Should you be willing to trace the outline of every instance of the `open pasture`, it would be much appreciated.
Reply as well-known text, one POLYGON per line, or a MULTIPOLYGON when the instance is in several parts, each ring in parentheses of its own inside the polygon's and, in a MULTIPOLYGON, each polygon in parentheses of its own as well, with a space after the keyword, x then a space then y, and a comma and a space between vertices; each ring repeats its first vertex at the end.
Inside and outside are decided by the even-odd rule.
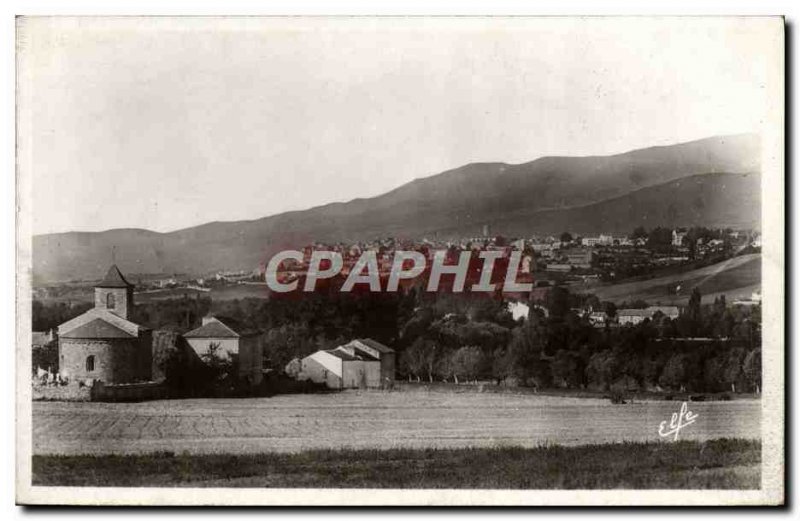
MULTIPOLYGON (((33 454, 138 454, 162 451, 193 454, 287 452, 321 449, 350 449, 532 447, 551 444, 574 445, 628 441, 658 442, 658 425, 680 409, 680 401, 647 401, 615 406, 607 400, 519 394, 411 392, 367 392, 349 391, 339 393, 277 396, 269 398, 170 400, 136 403, 33 402, 33 454)), ((699 415, 695 423, 680 431, 680 439, 699 441, 718 438, 760 439, 760 400, 690 403, 690 410, 699 415)))

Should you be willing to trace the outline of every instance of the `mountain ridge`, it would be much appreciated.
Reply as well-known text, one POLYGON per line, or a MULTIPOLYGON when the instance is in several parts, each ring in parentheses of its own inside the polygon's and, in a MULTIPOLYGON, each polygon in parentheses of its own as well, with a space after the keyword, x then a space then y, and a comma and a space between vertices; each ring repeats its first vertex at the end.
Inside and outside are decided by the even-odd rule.
MULTIPOLYGON (((313 242, 352 241, 391 235, 410 238, 466 234, 477 235, 483 224, 490 224, 493 233, 527 235, 549 228, 539 221, 545 216, 553 222, 569 226, 570 218, 581 225, 558 230, 597 232, 618 230, 595 229, 591 226, 619 226, 621 218, 603 219, 602 215, 628 215, 633 221, 647 215, 638 201, 643 197, 653 206, 649 215, 669 217, 668 207, 672 204, 672 212, 710 221, 694 223, 708 226, 716 222, 737 221, 725 213, 727 207, 746 207, 748 216, 738 222, 753 222, 753 200, 741 202, 754 185, 729 178, 735 189, 727 192, 719 179, 702 184, 704 201, 694 204, 711 210, 694 210, 692 206, 636 193, 644 189, 668 185, 677 180, 698 176, 749 174, 760 173, 758 137, 750 134, 714 137, 673 145, 661 145, 608 156, 546 156, 523 163, 482 162, 472 163, 431 176, 419 178, 380 195, 285 212, 243 221, 215 221, 166 233, 137 228, 112 229, 99 232, 66 232, 33 236, 33 272, 37 280, 51 281, 94 278, 109 262, 113 248, 124 271, 139 273, 181 272, 199 274, 220 269, 253 269, 276 251, 313 242)), ((664 189, 661 198, 691 197, 686 190, 664 189)), ((628 230, 641 223, 631 221, 628 230)))

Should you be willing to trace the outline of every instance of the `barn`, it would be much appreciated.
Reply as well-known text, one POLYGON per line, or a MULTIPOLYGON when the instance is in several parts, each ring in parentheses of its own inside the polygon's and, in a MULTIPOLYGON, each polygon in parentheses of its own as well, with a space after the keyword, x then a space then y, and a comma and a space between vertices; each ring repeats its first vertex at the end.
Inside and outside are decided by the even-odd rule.
POLYGON ((292 360, 284 370, 299 380, 308 380, 324 384, 330 389, 390 387, 394 381, 395 361, 395 354, 394 350, 371 339, 357 339, 334 349, 318 351, 300 360, 292 360))

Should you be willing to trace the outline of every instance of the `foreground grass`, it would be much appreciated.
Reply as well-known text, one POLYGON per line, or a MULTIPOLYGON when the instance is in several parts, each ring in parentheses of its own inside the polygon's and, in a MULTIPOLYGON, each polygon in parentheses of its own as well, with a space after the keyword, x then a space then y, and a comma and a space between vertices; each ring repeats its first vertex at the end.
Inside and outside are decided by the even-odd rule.
POLYGON ((293 454, 266 453, 249 455, 200 455, 157 453, 140 455, 72 456, 33 456, 33 484, 55 486, 116 486, 139 487, 173 486, 355 488, 445 488, 530 489, 686 488, 753 489, 760 487, 761 444, 757 440, 719 439, 706 442, 682 441, 675 443, 660 442, 524 448, 464 449, 319 450, 293 454))

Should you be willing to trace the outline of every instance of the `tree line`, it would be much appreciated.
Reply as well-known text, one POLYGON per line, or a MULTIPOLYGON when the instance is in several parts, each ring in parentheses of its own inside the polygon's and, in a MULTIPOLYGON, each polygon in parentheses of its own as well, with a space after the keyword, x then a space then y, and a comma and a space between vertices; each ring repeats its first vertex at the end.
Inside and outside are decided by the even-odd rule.
MULTIPOLYGON (((280 372, 292 358, 301 358, 319 349, 330 349, 356 338, 371 338, 394 348, 398 356, 398 378, 432 381, 460 382, 478 380, 540 388, 607 389, 611 388, 681 390, 696 392, 758 392, 761 384, 761 306, 729 306, 722 297, 705 304, 696 289, 682 314, 674 321, 659 313, 637 326, 594 328, 578 309, 606 310, 612 317, 617 307, 592 295, 570 293, 565 287, 555 286, 541 305, 532 303, 528 319, 514 321, 505 301, 489 295, 445 294, 410 291, 406 293, 306 294, 300 298, 244 299, 213 302, 207 297, 189 297, 137 304, 132 320, 155 329, 183 333, 199 326, 204 315, 211 313, 233 317, 246 327, 262 329, 266 363, 280 372)), ((51 328, 85 311, 85 307, 35 302, 33 308, 34 327, 51 328)))

